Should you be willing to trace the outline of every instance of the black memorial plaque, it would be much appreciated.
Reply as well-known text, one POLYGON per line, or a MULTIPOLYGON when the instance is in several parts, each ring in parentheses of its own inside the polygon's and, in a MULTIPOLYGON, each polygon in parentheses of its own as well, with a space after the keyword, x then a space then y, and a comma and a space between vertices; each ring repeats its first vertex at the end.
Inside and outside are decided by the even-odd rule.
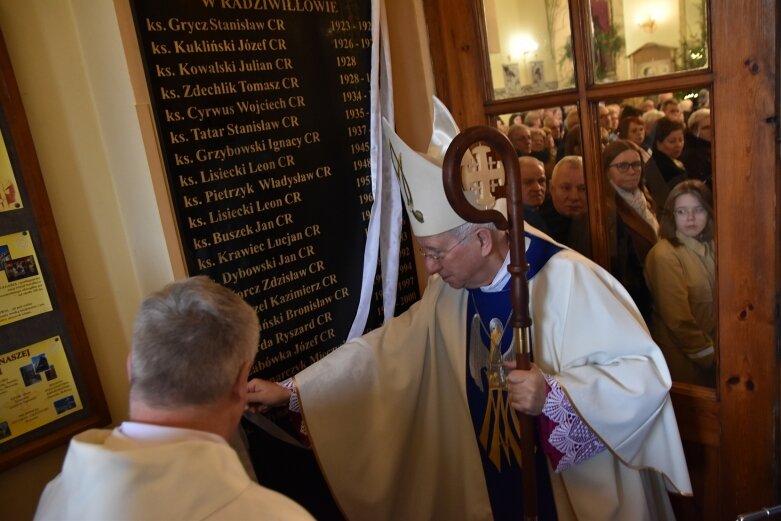
MULTIPOLYGON (((355 314, 360 293, 366 230, 373 201, 370 170, 371 1, 365 0, 181 0, 161 2, 136 0, 131 2, 184 256, 189 274, 204 274, 237 292, 257 311, 261 321, 261 341, 253 375, 276 381, 296 373, 345 341, 355 314)), ((419 298, 409 232, 405 225, 400 270, 397 313, 419 298)), ((375 285, 368 327, 379 325, 382 317, 382 291, 375 285)))

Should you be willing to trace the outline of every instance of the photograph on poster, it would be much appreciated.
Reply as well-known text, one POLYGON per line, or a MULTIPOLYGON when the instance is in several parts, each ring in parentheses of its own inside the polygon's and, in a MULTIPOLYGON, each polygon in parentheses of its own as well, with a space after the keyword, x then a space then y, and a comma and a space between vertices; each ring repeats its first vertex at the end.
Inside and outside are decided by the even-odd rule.
POLYGON ((54 402, 54 407, 57 413, 60 414, 64 412, 72 409, 76 407, 76 402, 73 396, 68 396, 54 402))
POLYGON ((8 246, 4 244, 0 244, 0 270, 5 271, 5 262, 10 261, 11 257, 10 252, 8 246))
POLYGON ((49 369, 49 364, 45 354, 42 354, 32 357, 33 365, 35 368, 36 373, 40 373, 45 372, 49 369))
POLYGON ((35 367, 31 364, 23 366, 19 368, 25 387, 29 387, 30 386, 41 382, 41 376, 35 371, 35 367))
POLYGON ((49 381, 53 380, 57 378, 57 374, 54 365, 50 365, 48 370, 45 371, 46 380, 49 381))
POLYGON ((33 256, 27 256, 22 258, 9 260, 5 261, 5 268, 6 276, 9 282, 19 280, 39 274, 33 256))

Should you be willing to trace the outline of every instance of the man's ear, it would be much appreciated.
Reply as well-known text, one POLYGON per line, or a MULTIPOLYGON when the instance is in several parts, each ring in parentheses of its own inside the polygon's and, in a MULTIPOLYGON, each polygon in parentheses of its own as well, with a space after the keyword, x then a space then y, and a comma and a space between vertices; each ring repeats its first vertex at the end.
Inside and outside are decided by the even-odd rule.
POLYGON ((250 369, 253 363, 254 359, 251 359, 243 363, 237 375, 232 388, 232 396, 237 397, 240 401, 244 402, 246 401, 247 385, 250 369))
POLYGON ((476 233, 478 240, 480 241, 481 253, 484 256, 488 256, 491 252, 493 248, 493 241, 494 239, 492 234, 489 229, 483 228, 479 228, 476 233))

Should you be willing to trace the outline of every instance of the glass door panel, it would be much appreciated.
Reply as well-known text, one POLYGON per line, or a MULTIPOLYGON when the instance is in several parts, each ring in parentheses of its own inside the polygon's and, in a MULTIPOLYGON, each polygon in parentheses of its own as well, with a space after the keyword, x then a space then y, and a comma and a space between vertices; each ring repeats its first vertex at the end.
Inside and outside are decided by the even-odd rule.
POLYGON ((662 93, 630 99, 606 100, 599 105, 600 113, 608 113, 607 108, 615 105, 620 112, 617 128, 610 130, 610 143, 602 150, 601 163, 606 182, 604 196, 611 272, 626 288, 642 313, 654 339, 664 354, 674 382, 715 387, 716 333, 715 284, 715 212, 712 194, 712 158, 710 109, 704 105, 709 97, 708 89, 694 89, 688 92, 662 93))
POLYGON ((577 105, 536 109, 520 113, 497 115, 497 127, 504 128, 519 157, 525 221, 562 243, 569 246, 587 256, 591 257, 591 251, 586 184, 582 156, 582 140, 577 105))
POLYGON ((497 100, 522 97, 530 95, 572 88, 574 84, 574 68, 572 58, 572 43, 568 1, 564 0, 484 0, 485 31, 493 99, 497 100))
POLYGON ((705 0, 590 0, 590 22, 594 76, 596 83, 605 83, 666 75, 708 67, 708 17, 705 0))

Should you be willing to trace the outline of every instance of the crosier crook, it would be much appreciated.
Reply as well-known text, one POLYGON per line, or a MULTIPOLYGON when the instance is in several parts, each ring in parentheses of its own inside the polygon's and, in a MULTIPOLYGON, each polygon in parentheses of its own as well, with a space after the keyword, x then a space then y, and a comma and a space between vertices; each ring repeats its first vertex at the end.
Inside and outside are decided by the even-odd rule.
MULTIPOLYGON (((522 197, 519 164, 516 151, 505 135, 495 128, 484 126, 466 128, 453 139, 444 157, 443 168, 443 183, 447 198, 456 213, 468 222, 479 223, 493 222, 499 230, 508 230, 510 253, 509 272, 511 276, 510 296, 513 311, 510 323, 514 329, 514 346, 517 368, 527 370, 531 368, 531 320, 529 308, 529 289, 526 274, 528 267, 526 260, 522 197), (501 212, 491 209, 481 210, 473 206, 465 197, 461 168, 462 159, 472 146, 479 142, 487 144, 499 157, 504 170, 506 187, 503 194, 507 200, 508 219, 501 212)), ((524 521, 537 520, 537 505, 534 446, 534 420, 530 415, 519 413, 521 428, 521 442, 524 521)), ((494 195, 500 195, 501 187, 493 187, 494 195)), ((476 181, 487 184, 480 187, 488 191, 487 181, 476 181)))

